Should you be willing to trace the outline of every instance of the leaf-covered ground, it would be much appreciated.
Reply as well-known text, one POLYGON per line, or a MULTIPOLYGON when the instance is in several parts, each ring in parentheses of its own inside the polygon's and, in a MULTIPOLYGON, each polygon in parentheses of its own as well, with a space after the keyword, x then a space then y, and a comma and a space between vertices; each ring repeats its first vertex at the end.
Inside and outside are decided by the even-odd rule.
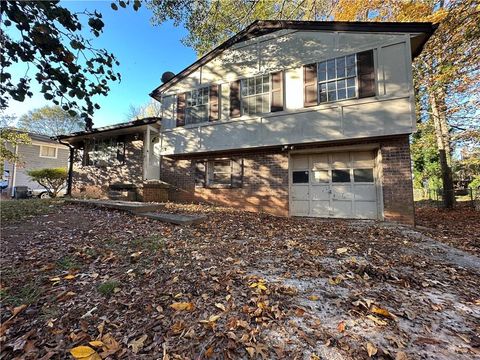
MULTIPOLYGON (((262 359, 471 359, 480 357, 480 258, 431 239, 457 223, 445 216, 442 230, 432 226, 434 215, 418 214, 429 230, 427 236, 411 228, 368 221, 342 221, 306 219, 288 219, 204 206, 169 205, 167 211, 208 214, 208 221, 198 225, 179 227, 121 213, 73 205, 58 205, 45 214, 2 224, 1 245, 1 358, 48 359, 82 358, 95 359, 262 359)), ((473 215, 479 224, 479 213, 473 215)))

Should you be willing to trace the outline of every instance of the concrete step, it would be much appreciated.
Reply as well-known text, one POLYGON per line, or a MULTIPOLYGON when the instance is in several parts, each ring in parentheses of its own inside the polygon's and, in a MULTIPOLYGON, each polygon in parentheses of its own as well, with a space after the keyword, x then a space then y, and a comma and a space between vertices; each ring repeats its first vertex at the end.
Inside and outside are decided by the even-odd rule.
POLYGON ((160 203, 148 203, 132 201, 112 200, 102 200, 80 199, 67 199, 68 202, 94 206, 112 209, 127 211, 134 214, 139 213, 149 212, 163 209, 164 205, 160 203))
POLYGON ((142 213, 136 213, 137 216, 147 217, 148 218, 164 222, 171 223, 178 225, 184 225, 197 224, 205 221, 207 217, 203 215, 192 215, 174 214, 155 212, 146 212, 142 213))

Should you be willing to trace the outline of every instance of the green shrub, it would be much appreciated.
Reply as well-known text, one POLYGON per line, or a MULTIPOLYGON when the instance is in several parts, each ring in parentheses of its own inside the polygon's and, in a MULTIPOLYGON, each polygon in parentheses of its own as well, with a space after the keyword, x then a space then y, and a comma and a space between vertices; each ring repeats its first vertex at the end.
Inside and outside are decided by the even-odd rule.
POLYGON ((37 182, 43 187, 47 190, 51 197, 56 197, 64 185, 67 178, 68 173, 67 169, 63 168, 44 168, 42 169, 35 169, 27 171, 27 173, 33 181, 37 182))
POLYGON ((468 187, 473 189, 476 190, 480 187, 480 176, 476 176, 469 184, 468 187))

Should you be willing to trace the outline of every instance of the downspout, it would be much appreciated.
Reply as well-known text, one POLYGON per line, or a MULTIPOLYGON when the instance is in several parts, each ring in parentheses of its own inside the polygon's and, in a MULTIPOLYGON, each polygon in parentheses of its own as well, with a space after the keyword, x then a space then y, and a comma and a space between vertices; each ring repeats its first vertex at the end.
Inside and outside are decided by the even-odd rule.
POLYGON ((58 137, 57 141, 61 144, 69 147, 70 152, 69 155, 69 164, 67 182, 67 189, 66 194, 67 196, 71 196, 72 187, 73 173, 74 150, 75 149, 71 144, 62 142, 58 137))

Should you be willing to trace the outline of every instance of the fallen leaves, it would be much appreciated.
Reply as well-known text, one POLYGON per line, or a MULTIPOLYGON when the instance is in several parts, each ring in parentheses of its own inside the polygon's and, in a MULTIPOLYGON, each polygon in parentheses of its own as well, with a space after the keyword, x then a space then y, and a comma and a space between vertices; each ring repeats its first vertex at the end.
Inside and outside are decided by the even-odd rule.
POLYGON ((80 346, 73 348, 69 351, 73 357, 78 360, 100 360, 102 359, 98 353, 92 348, 88 346, 80 346))
POLYGON ((189 302, 176 302, 172 304, 171 303, 170 307, 175 310, 178 311, 192 311, 195 309, 195 305, 193 303, 189 302))
POLYGON ((371 357, 377 354, 378 350, 377 347, 370 342, 367 342, 366 347, 367 353, 369 357, 371 357))
POLYGON ((133 353, 137 354, 144 346, 144 344, 148 337, 147 335, 143 335, 137 339, 132 341, 128 343, 128 347, 132 349, 133 353))

